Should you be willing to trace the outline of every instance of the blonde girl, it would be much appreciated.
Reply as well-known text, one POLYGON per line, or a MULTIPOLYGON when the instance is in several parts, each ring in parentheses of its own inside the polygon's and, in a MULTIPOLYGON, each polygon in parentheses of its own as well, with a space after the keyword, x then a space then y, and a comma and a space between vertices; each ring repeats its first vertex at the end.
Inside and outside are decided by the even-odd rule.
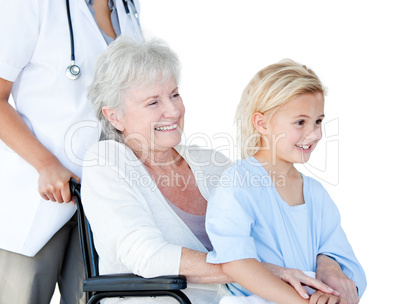
POLYGON ((353 284, 356 302, 365 290, 366 282, 364 271, 357 260, 340 224, 340 216, 337 208, 325 190, 319 182, 302 174, 295 168, 294 164, 307 162, 322 136, 321 128, 324 117, 324 87, 315 73, 306 67, 291 60, 286 60, 267 67, 258 72, 246 87, 237 109, 236 120, 240 125, 240 138, 242 159, 237 162, 223 174, 220 185, 212 194, 208 203, 207 218, 207 232, 215 249, 206 256, 209 263, 222 264, 222 270, 238 284, 229 285, 232 293, 243 298, 233 298, 231 302, 224 299, 221 303, 238 303, 240 299, 251 302, 257 299, 286 304, 291 303, 347 303, 338 293, 312 292, 311 297, 307 292, 302 296, 293 287, 277 277, 259 262, 271 263, 284 268, 295 269, 314 274, 317 268, 317 258, 321 255, 329 256, 339 264, 343 272, 353 284), (258 295, 248 298, 244 298, 253 294, 258 295))

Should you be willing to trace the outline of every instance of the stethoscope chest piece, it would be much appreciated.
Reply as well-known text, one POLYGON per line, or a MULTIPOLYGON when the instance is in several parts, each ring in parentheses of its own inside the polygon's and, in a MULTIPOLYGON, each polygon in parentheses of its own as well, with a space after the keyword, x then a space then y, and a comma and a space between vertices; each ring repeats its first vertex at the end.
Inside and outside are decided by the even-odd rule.
POLYGON ((67 67, 66 70, 66 76, 70 79, 75 80, 79 78, 80 76, 80 69, 73 61, 72 64, 67 67))

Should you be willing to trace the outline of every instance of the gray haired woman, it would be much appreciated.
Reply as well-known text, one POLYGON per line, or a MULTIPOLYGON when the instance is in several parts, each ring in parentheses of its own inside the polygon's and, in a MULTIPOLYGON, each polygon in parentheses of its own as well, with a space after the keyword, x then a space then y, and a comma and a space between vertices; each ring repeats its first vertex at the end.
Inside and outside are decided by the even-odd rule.
MULTIPOLYGON (((218 181, 221 174, 231 163, 228 159, 216 151, 179 145, 183 131, 185 109, 178 87, 180 66, 176 55, 161 42, 151 41, 139 44, 127 37, 120 37, 98 58, 95 68, 95 77, 89 89, 89 96, 97 116, 103 127, 107 139, 91 147, 87 152, 83 170, 82 194, 85 211, 93 230, 95 242, 100 259, 100 274, 119 273, 133 273, 146 277, 181 274, 187 277, 188 287, 184 291, 193 303, 202 304, 218 303, 221 297, 229 293, 225 284, 233 281, 221 271, 221 266, 206 263, 206 254, 212 247, 205 230, 204 222, 209 194, 218 181)), ((271 271, 303 293, 302 283, 328 292, 328 286, 292 269, 286 269, 266 264, 271 271)), ((128 299, 107 299, 105 303, 121 302, 144 303, 176 303, 173 299, 132 298, 128 299)))

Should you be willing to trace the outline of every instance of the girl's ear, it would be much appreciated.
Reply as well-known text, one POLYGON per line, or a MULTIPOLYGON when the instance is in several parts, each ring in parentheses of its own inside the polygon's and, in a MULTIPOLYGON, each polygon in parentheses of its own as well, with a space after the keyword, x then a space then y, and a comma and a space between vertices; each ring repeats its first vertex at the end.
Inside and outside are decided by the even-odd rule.
POLYGON ((117 110, 116 109, 104 106, 103 108, 102 106, 102 112, 106 119, 118 130, 122 132, 124 131, 124 126, 120 119, 120 116, 117 110))
POLYGON ((268 131, 267 124, 267 118, 264 114, 259 112, 255 112, 253 115, 253 124, 256 129, 260 134, 265 135, 266 135, 268 131))

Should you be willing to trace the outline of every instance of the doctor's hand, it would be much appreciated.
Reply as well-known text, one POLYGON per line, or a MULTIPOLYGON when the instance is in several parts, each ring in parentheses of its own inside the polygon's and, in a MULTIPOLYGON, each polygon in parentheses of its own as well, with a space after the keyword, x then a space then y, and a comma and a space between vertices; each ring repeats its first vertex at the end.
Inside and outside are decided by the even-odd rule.
POLYGON ((302 271, 298 269, 287 268, 272 264, 267 263, 263 263, 265 267, 269 270, 276 276, 292 286, 299 294, 299 295, 305 299, 309 297, 308 292, 304 286, 307 286, 313 289, 320 291, 327 294, 331 294, 335 296, 341 295, 336 291, 324 283, 307 275, 302 271))
POLYGON ((49 163, 40 170, 38 170, 39 175, 38 184, 38 190, 42 198, 46 200, 51 200, 51 201, 60 203, 67 202, 67 203, 71 201, 74 205, 74 201, 72 201, 69 185, 69 180, 72 178, 79 182, 80 182, 80 178, 73 173, 65 167, 55 158, 51 160, 50 159, 49 163))
POLYGON ((334 260, 327 256, 323 255, 319 255, 317 258, 317 268, 316 275, 317 279, 318 279, 339 291, 341 297, 345 299, 345 304, 355 304, 359 303, 359 299, 356 286, 354 282, 348 278, 342 270, 339 264, 334 260))

